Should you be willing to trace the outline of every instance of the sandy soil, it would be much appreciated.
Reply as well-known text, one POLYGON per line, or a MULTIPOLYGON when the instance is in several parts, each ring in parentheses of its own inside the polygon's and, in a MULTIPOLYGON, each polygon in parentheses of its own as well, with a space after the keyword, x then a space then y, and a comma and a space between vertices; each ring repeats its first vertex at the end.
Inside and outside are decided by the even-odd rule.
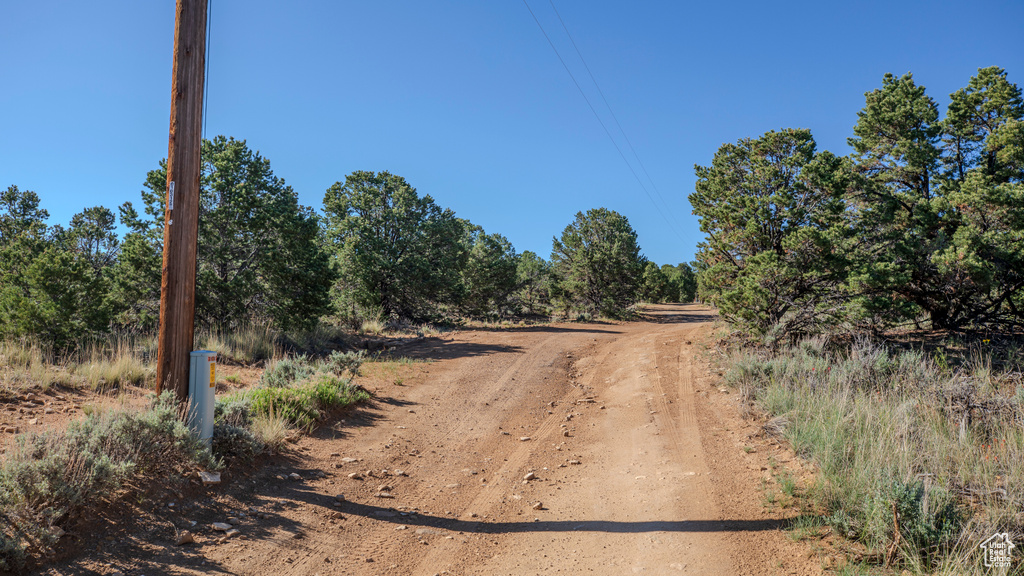
POLYGON ((376 373, 366 378, 377 399, 248 470, 227 470, 223 486, 154 495, 94 521, 90 533, 70 532, 61 542, 68 557, 39 572, 43 574, 242 574, 246 575, 381 574, 820 574, 823 560, 805 543, 788 540, 784 528, 796 511, 764 502, 776 466, 790 466, 797 478, 807 474, 789 451, 760 435, 759 424, 741 419, 735 394, 720 388, 719 375, 709 367, 707 348, 713 341, 711 312, 697 305, 652 306, 646 320, 626 323, 567 324, 451 333, 402 349, 401 354, 421 361, 401 365, 401 375, 376 373), (241 534, 225 541, 210 525, 233 517, 241 534), (174 545, 180 529, 195 533, 195 544, 174 545))

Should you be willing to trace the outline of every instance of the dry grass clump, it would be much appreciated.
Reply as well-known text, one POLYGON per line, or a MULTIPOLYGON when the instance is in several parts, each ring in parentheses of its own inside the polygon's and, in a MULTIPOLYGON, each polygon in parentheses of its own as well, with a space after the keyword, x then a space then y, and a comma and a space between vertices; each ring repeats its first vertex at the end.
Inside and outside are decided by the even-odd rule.
POLYGON ((361 334, 376 335, 380 335, 385 332, 386 326, 382 321, 371 319, 369 320, 364 320, 361 324, 359 331, 361 334))
POLYGON ((269 360, 284 355, 278 336, 268 325, 251 325, 228 331, 216 330, 204 331, 196 335, 196 343, 197 349, 203 349, 217 352, 219 357, 226 361, 249 365, 269 360))
POLYGON ((263 414, 259 414, 253 417, 250 423, 249 428, 255 436, 258 439, 269 449, 273 452, 280 450, 285 443, 291 431, 288 420, 284 417, 277 414, 272 405, 269 410, 263 414))
POLYGON ((820 341, 810 341, 772 355, 741 353, 731 358, 726 380, 739 387, 770 417, 771 432, 784 436, 802 456, 818 464, 821 482, 813 494, 828 523, 835 531, 866 544, 881 563, 897 563, 906 568, 927 573, 949 569, 961 573, 982 570, 976 546, 997 530, 1024 536, 1024 392, 1016 359, 997 371, 989 355, 977 352, 963 368, 952 368, 921 351, 899 351, 861 339, 845 350, 826 352, 820 341))

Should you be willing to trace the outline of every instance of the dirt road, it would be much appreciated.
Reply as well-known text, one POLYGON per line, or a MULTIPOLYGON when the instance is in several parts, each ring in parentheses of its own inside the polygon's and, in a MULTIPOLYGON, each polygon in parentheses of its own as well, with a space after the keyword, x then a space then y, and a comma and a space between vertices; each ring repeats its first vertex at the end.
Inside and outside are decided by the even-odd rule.
POLYGON ((653 308, 644 321, 613 324, 564 324, 519 329, 466 331, 408 348, 403 354, 427 361, 414 364, 408 378, 380 385, 376 404, 310 437, 251 476, 228 472, 229 484, 160 514, 148 532, 133 523, 107 547, 61 566, 63 572, 120 570, 126 574, 214 573, 267 575, 358 574, 820 574, 804 544, 790 542, 780 530, 789 511, 765 508, 762 483, 771 478, 767 461, 787 461, 785 449, 751 437, 759 428, 738 418, 733 394, 719 392, 717 376, 709 375, 703 344, 710 342, 711 314, 702 307, 665 305, 653 308), (235 515, 242 535, 220 544, 208 524, 235 515), (194 546, 174 546, 173 533, 188 528, 197 534, 194 546))

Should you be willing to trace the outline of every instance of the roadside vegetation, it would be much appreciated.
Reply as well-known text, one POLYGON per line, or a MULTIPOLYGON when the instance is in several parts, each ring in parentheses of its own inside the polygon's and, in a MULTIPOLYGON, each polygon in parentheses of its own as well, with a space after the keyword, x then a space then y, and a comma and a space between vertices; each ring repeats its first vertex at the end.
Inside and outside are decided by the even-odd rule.
POLYGON ((72 424, 65 431, 21 436, 16 446, 0 464, 0 553, 0 570, 20 569, 29 558, 45 558, 53 554, 53 547, 68 528, 90 507, 115 501, 129 487, 140 489, 156 481, 164 485, 185 483, 187 475, 200 469, 213 470, 218 468, 218 460, 182 423, 172 393, 166 393, 144 410, 115 410, 96 412, 72 424))
POLYGON ((216 404, 214 435, 209 447, 198 440, 182 421, 180 410, 171 392, 153 398, 148 409, 93 409, 63 430, 21 435, 0 464, 0 570, 19 569, 31 560, 37 561, 53 554, 53 548, 62 535, 93 506, 115 504, 128 488, 145 491, 145 487, 184 486, 199 470, 212 471, 224 469, 229 463, 247 464, 266 451, 278 451, 296 431, 308 431, 337 411, 369 399, 369 393, 352 383, 364 359, 363 353, 335 353, 317 362, 305 356, 278 359, 270 364, 256 387, 220 398, 216 404))
POLYGON ((806 494, 818 518, 836 533, 862 543, 875 563, 912 569, 919 573, 961 574, 971 567, 983 573, 977 545, 996 532, 1024 533, 1024 434, 1019 423, 1024 419, 1024 388, 1020 383, 1021 359, 1015 348, 995 354, 976 345, 960 349, 961 358, 954 363, 937 353, 876 343, 866 338, 844 345, 827 345, 824 339, 805 340, 797 346, 772 352, 738 351, 729 357, 726 378, 765 417, 764 430, 787 440, 798 454, 817 465, 817 482, 806 494))
MULTIPOLYGON (((467 319, 494 321, 526 316, 621 316, 639 299, 692 300, 696 287, 690 266, 652 268, 636 244, 636 235, 625 216, 603 208, 581 212, 554 242, 550 261, 532 252, 518 253, 507 238, 466 221, 419 192, 401 176, 383 172, 355 171, 326 190, 321 212, 299 204, 297 193, 272 171, 269 161, 241 140, 220 136, 203 142, 195 318, 205 344, 243 363, 263 362, 280 353, 301 353, 320 340, 337 338, 338 332, 378 334, 409 324, 453 324, 467 319), (297 341, 286 341, 293 334, 306 334, 297 341)), ((51 224, 38 194, 13 185, 0 192, 0 340, 38 347, 60 360, 80 354, 93 343, 152 339, 158 320, 166 193, 166 161, 144 178, 140 202, 125 202, 115 210, 102 206, 88 207, 64 224, 51 224)))
POLYGON ((764 419, 764 431, 785 439, 818 469, 816 484, 803 494, 809 514, 800 521, 809 526, 821 524, 864 547, 857 555, 867 565, 924 574, 987 574, 978 545, 998 531, 1018 543, 1024 536, 1024 387, 1020 345, 1024 311, 1024 100, 1001 68, 981 68, 966 87, 951 94, 945 118, 911 75, 884 77, 881 88, 868 92, 849 142, 854 152, 845 157, 817 150, 809 129, 787 129, 721 146, 710 166, 697 166, 696 192, 689 197, 708 239, 700 245, 696 263, 698 298, 715 305, 734 330, 726 340, 725 379, 740 390, 750 412, 764 419))

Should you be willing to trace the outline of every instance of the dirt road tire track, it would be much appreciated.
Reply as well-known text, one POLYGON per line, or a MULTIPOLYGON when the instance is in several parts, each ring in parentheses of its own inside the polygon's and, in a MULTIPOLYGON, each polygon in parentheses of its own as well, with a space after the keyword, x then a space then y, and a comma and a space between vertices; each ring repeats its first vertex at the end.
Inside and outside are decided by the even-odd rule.
POLYGON ((501 331, 469 331, 403 353, 429 361, 406 383, 379 390, 376 404, 352 416, 343 433, 320 432, 248 479, 240 475, 216 498, 168 520, 180 529, 197 520, 197 546, 179 549, 157 537, 133 539, 118 552, 84 557, 64 563, 65 573, 87 573, 84 567, 119 566, 141 574, 221 573, 266 576, 328 574, 724 574, 816 574, 813 561, 777 561, 804 553, 778 530, 780 519, 767 514, 759 500, 760 467, 736 445, 736 435, 755 427, 736 418, 735 404, 718 397, 698 343, 711 339, 711 314, 697 305, 655 307, 645 321, 601 324, 566 324, 501 331), (240 526, 243 536, 219 545, 205 527, 236 510, 260 510, 240 526), (281 481, 293 469, 307 478, 300 482, 281 481), (354 472, 373 474, 360 480, 347 477, 354 472), (378 496, 385 484, 392 499, 378 496), (335 494, 344 494, 345 502, 336 506, 335 494), (358 460, 341 464, 340 455, 358 460))

